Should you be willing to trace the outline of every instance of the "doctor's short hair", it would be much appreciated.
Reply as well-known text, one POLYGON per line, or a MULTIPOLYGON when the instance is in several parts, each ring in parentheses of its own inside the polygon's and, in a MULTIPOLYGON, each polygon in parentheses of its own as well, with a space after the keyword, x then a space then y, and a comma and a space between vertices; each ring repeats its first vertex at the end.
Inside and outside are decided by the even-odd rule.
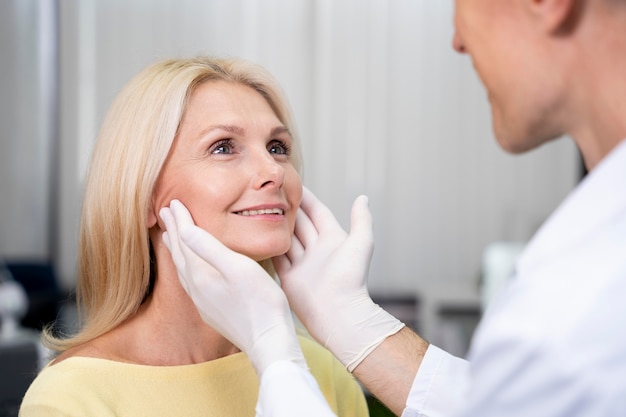
MULTIPOLYGON (((154 187, 176 136, 190 97, 197 87, 205 82, 220 81, 248 86, 263 96, 279 119, 292 135, 292 162, 298 172, 302 169, 301 147, 289 105, 279 85, 269 72, 256 64, 241 59, 202 56, 185 59, 169 59, 157 62, 146 68, 129 81, 115 99, 106 116, 96 141, 85 183, 79 235, 77 301, 79 312, 79 330, 74 335, 56 335, 50 327, 44 332, 43 341, 51 349, 59 352, 88 341, 113 329, 135 313, 149 292, 155 278, 155 262, 151 248, 147 219, 154 187)), ((271 272, 271 259, 261 264, 271 272)))

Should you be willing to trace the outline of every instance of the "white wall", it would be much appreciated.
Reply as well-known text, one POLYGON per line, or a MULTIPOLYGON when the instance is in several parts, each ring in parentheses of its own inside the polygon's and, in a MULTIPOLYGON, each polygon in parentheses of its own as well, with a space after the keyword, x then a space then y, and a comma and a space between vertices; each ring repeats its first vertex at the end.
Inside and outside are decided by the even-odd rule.
POLYGON ((33 258, 44 261, 50 256, 49 233, 49 207, 51 183, 50 145, 53 139, 50 128, 52 109, 48 106, 50 97, 50 76, 54 74, 54 69, 47 65, 53 39, 47 33, 50 23, 49 7, 42 7, 39 0, 0 1, 0 258, 33 258))
POLYGON ((371 272, 371 291, 380 294, 419 293, 427 305, 440 298, 477 299, 481 251, 493 240, 526 240, 577 181, 579 159, 571 141, 558 141, 524 156, 508 156, 498 148, 491 132, 489 104, 468 58, 452 51, 452 0, 210 0, 61 0, 62 145, 60 208, 61 275, 68 286, 73 284, 76 240, 82 174, 99 124, 116 92, 134 74, 154 59, 203 53, 240 56, 262 63, 277 77, 290 97, 305 146, 305 183, 334 210, 341 222, 347 226, 350 203, 359 193, 368 193, 375 220, 376 247, 371 272))

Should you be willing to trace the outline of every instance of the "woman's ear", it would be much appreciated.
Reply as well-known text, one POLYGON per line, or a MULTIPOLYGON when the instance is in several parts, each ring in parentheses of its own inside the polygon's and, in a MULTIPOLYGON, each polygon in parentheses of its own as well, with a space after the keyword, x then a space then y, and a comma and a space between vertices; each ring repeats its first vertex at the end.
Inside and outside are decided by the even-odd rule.
POLYGON ((146 220, 146 226, 149 230, 150 229, 157 224, 158 220, 157 214, 156 214, 154 209, 154 205, 151 201, 150 207, 148 209, 146 220))
POLYGON ((580 10, 583 6, 583 0, 525 0, 531 12, 545 32, 556 35, 569 33, 575 26, 578 20, 580 10))

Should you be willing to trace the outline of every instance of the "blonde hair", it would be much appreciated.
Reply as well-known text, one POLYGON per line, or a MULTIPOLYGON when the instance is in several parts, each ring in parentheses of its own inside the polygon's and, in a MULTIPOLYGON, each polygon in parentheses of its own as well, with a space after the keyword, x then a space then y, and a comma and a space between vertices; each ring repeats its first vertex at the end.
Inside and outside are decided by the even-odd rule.
MULTIPOLYGON (((221 59, 210 57, 198 57, 187 59, 171 59, 155 63, 136 75, 117 96, 107 114, 95 144, 84 192, 79 239, 77 297, 81 329, 72 336, 55 336, 50 328, 44 330, 43 341, 46 346, 56 351, 63 351, 93 339, 113 329, 135 313, 149 292, 154 276, 154 261, 146 225, 153 189, 175 138, 189 99, 196 87, 208 81, 225 81, 249 86, 261 94, 293 136, 292 161, 297 170, 301 171, 301 149, 289 106, 276 80, 262 67, 240 59, 221 59)), ((271 261, 264 261, 263 266, 270 271, 271 261)))

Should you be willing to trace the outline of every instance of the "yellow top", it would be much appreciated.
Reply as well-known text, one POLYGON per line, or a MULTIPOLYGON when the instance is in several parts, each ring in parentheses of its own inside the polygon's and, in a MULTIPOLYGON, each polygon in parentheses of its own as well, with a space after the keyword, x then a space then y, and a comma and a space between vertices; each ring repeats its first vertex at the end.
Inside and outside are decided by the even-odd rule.
MULTIPOLYGON (((259 386, 256 374, 246 355, 241 352, 204 363, 178 366, 147 366, 86 357, 71 357, 55 365, 45 367, 32 383, 24 397, 19 413, 19 417, 58 416, 95 416, 99 417, 118 416, 140 417, 175 416, 186 417, 201 416, 205 417, 254 416, 259 386)), ((341 417, 356 417, 369 416, 363 390, 353 377, 329 352, 314 341, 301 336, 300 341, 306 360, 326 399, 335 413, 341 417)))

